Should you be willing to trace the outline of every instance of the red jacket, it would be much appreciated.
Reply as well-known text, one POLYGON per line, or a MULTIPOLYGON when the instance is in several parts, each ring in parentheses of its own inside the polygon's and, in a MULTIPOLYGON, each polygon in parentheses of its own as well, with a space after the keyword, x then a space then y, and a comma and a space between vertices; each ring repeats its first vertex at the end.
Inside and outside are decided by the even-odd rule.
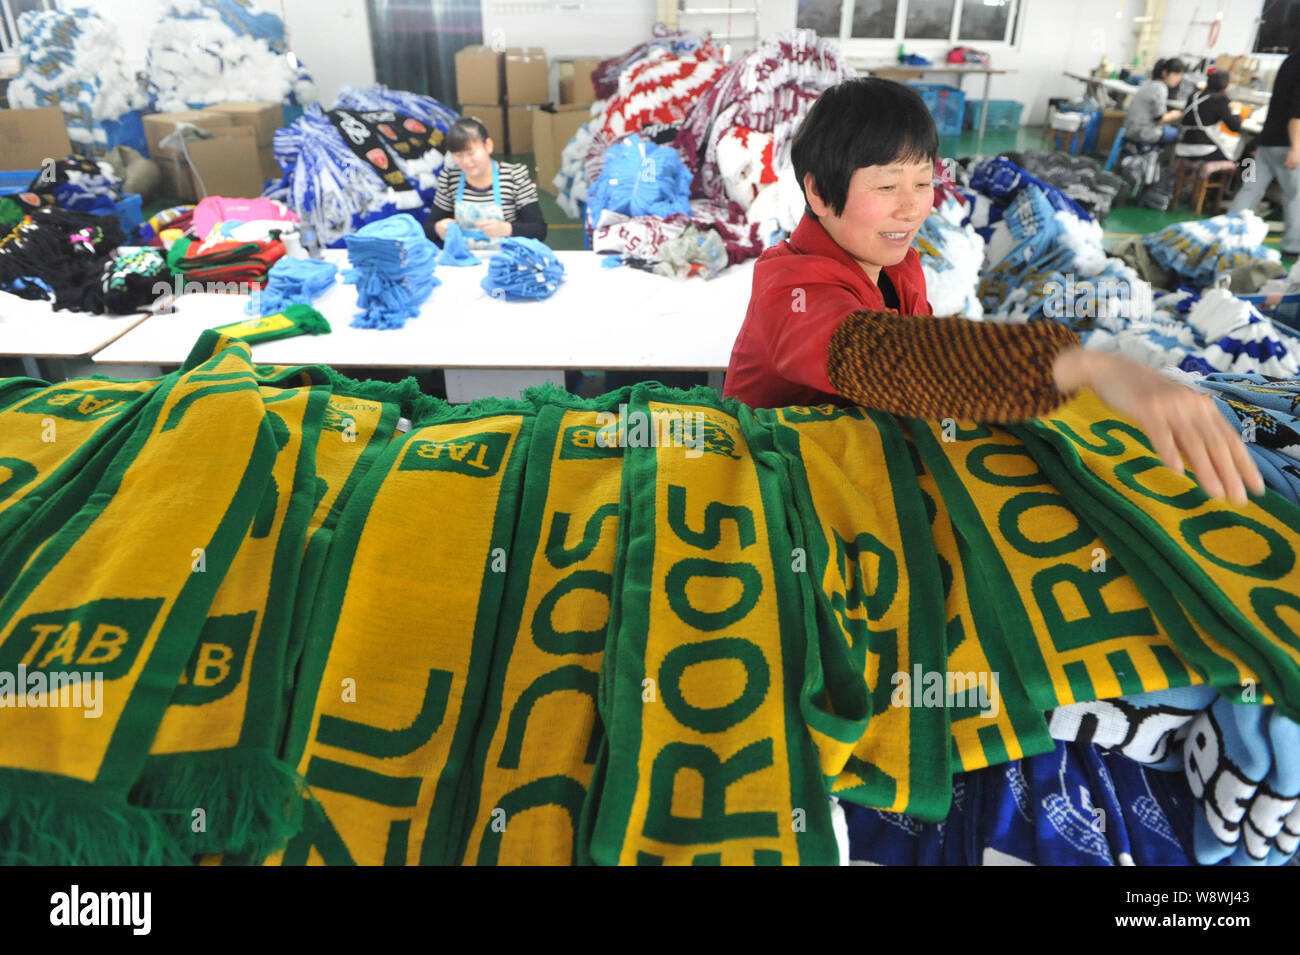
MULTIPOLYGON (((731 354, 724 391, 753 407, 764 408, 827 403, 845 404, 847 400, 834 392, 827 376, 828 347, 833 332, 849 314, 860 310, 885 308, 881 291, 849 254, 834 242, 817 219, 806 214, 789 239, 764 252, 755 265, 749 309, 731 354)), ((910 248, 901 263, 884 269, 898 295, 902 314, 931 315, 924 276, 917 251, 910 248)))

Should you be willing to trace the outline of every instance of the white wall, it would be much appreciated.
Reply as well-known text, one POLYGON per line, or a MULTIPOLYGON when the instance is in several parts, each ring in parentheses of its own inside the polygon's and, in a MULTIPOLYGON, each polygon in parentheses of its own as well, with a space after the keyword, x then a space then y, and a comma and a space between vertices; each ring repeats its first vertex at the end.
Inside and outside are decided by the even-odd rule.
MULTIPOLYGON (((283 0, 288 44, 310 71, 318 87, 321 99, 327 106, 332 102, 342 84, 367 85, 375 81, 365 0, 283 0)), ((167 0, 81 0, 82 4, 94 9, 117 26, 129 68, 139 71, 145 69, 149 36, 154 25, 168 5, 167 0)), ((280 3, 263 2, 262 8, 280 15, 280 3)))

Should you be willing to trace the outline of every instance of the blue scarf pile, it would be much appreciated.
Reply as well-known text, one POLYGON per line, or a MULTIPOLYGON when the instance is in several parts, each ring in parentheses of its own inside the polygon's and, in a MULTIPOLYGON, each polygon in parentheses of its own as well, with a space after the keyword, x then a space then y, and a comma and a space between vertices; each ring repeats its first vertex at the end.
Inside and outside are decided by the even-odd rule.
POLYGON ((507 237, 502 240, 500 252, 489 260, 488 275, 481 282, 482 288, 495 298, 510 300, 541 300, 552 295, 564 279, 565 270, 550 248, 535 238, 507 237))
POLYGON ((997 156, 979 163, 973 169, 970 182, 970 188, 984 194, 1005 207, 1023 190, 1032 185, 1038 187, 1054 209, 1069 212, 1084 221, 1092 221, 1092 216, 1078 203, 1056 187, 1031 174, 1005 157, 997 156))
POLYGON ((293 304, 308 305, 334 285, 338 271, 337 266, 329 262, 285 256, 278 260, 269 270, 267 283, 257 296, 246 305, 246 313, 253 314, 255 304, 262 316, 272 315, 293 304))
POLYGON ((358 304, 361 310, 352 323, 353 327, 386 329, 403 327, 407 319, 416 317, 435 286, 441 284, 434 274, 437 246, 426 237, 421 225, 410 215, 400 214, 363 227, 356 233, 345 238, 352 269, 344 273, 345 282, 357 285, 358 304))
POLYGON ((594 228, 599 225, 602 212, 606 210, 632 217, 643 216, 666 217, 675 214, 691 215, 690 196, 692 176, 675 149, 646 142, 635 134, 631 134, 608 148, 599 178, 589 191, 587 210, 588 226, 594 228))
POLYGON ((1198 289, 1210 285, 1218 275, 1259 259, 1278 259, 1278 253, 1259 244, 1250 234, 1250 224, 1244 216, 1237 214, 1225 214, 1208 219, 1175 223, 1157 232, 1144 236, 1144 243, 1153 259, 1165 268, 1173 270, 1198 289))

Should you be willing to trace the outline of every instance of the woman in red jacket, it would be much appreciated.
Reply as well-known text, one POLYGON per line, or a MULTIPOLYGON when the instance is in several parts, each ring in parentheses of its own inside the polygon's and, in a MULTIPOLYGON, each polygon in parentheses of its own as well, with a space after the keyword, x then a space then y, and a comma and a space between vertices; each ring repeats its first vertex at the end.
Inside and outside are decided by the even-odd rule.
POLYGON ((812 107, 792 143, 792 162, 807 203, 806 214, 789 239, 766 251, 756 263, 749 308, 729 361, 725 392, 755 407, 826 403, 860 404, 907 417, 971 419, 1001 424, 1046 414, 1084 386, 1145 430, 1162 461, 1181 473, 1185 460, 1208 495, 1245 505, 1246 489, 1262 495, 1265 485, 1242 440, 1217 411, 1211 399, 1121 355, 1084 350, 1070 328, 1055 322, 1007 324, 932 316, 918 254, 910 246, 932 206, 934 164, 938 156, 938 137, 932 118, 917 92, 899 83, 860 77, 827 90, 812 107))

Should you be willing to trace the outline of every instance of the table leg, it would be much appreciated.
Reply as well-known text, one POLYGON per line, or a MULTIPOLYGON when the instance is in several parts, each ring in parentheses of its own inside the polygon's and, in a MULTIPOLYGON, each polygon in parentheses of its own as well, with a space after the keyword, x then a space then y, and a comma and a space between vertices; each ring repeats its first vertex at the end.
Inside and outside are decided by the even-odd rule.
POLYGON ((721 371, 709 371, 707 374, 707 383, 709 387, 720 393, 723 391, 725 372, 721 371))
POLYGON ((989 93, 991 73, 985 72, 984 77, 983 98, 976 149, 976 155, 980 154, 984 137, 988 111, 989 93))
POLYGON ((495 396, 510 398, 518 398, 523 389, 546 383, 553 383, 564 389, 565 382, 564 371, 560 369, 445 369, 445 381, 448 400, 453 403, 464 403, 477 398, 495 396))
POLYGON ((40 369, 37 359, 29 356, 24 356, 21 360, 24 372, 27 377, 35 379, 42 379, 42 375, 40 369))

